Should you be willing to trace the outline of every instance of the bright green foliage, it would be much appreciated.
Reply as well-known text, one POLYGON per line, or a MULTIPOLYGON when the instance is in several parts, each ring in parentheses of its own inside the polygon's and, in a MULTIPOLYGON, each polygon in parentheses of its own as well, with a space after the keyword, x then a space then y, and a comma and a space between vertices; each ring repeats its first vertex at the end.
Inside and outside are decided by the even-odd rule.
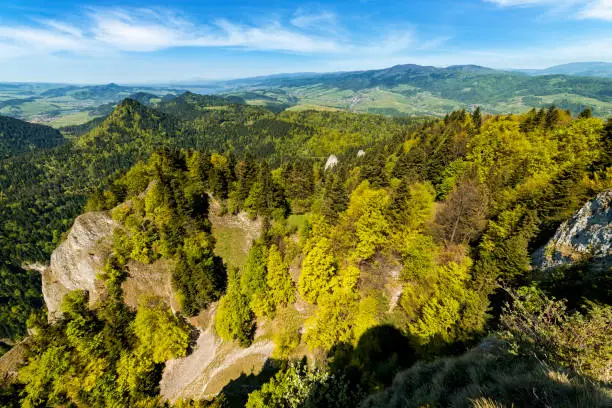
POLYGON ((248 297, 241 292, 239 278, 235 273, 229 276, 227 292, 220 300, 217 309, 215 317, 215 328, 218 335, 225 340, 230 341, 236 341, 241 345, 246 347, 250 344, 253 338, 255 326, 253 321, 254 316, 251 310, 248 297))
POLYGON ((298 284, 298 288, 301 295, 308 301, 315 304, 321 296, 331 291, 331 286, 332 278, 336 271, 336 262, 331 252, 331 244, 328 238, 319 238, 305 256, 303 262, 298 284))
POLYGON ((151 355, 153 363, 161 363, 167 360, 184 356, 189 342, 189 334, 187 324, 174 315, 170 309, 164 302, 159 299, 153 298, 147 298, 142 300, 134 321, 134 332, 140 343, 139 347, 146 349, 148 354, 151 355))
POLYGON ((244 202, 244 207, 247 212, 251 218, 255 218, 260 211, 265 208, 265 199, 263 186, 260 182, 255 182, 251 188, 248 196, 244 202))
POLYGON ((430 236, 410 231, 404 230, 397 234, 394 238, 398 252, 402 255, 403 268, 401 274, 403 280, 418 280, 429 275, 436 266, 435 262, 439 249, 430 236))
POLYGON ((501 318, 501 337, 507 341, 513 353, 529 356, 535 356, 605 383, 612 381, 611 366, 612 345, 609 340, 612 335, 612 308, 608 305, 589 305, 585 313, 568 313, 564 301, 558 301, 549 298, 533 287, 522 287, 516 292, 511 292, 513 303, 507 307, 501 318))
POLYGON ((268 292, 267 279, 267 249, 262 243, 256 243, 250 250, 246 263, 240 275, 240 289, 241 295, 247 299, 253 312, 258 316, 270 315, 274 309, 273 304, 268 292))
POLYGON ((435 198, 435 191, 430 183, 416 183, 409 186, 409 197, 399 207, 403 209, 402 214, 402 220, 401 224, 407 228, 414 231, 421 230, 426 223, 431 220, 435 198))
POLYGON ((360 299, 354 318, 353 327, 353 338, 357 341, 362 338, 362 335, 372 328, 376 326, 380 323, 380 318, 384 313, 383 309, 386 305, 379 299, 371 295, 360 299))
POLYGON ((210 225, 207 218, 208 200, 202 181, 202 166, 186 170, 188 162, 195 167, 194 160, 201 164, 202 158, 193 153, 183 151, 179 152, 163 151, 153 155, 147 164, 139 164, 122 178, 115 182, 114 186, 127 186, 125 190, 134 195, 127 196, 129 201, 115 208, 112 212, 113 217, 124 225, 114 233, 113 245, 116 258, 124 265, 130 259, 147 264, 151 263, 160 258, 174 258, 176 262, 172 277, 173 286, 178 295, 184 314, 194 315, 218 298, 225 286, 225 272, 221 260, 213 254, 214 241, 210 234, 210 225), (137 182, 132 178, 144 174, 150 174, 147 185, 141 180, 137 182), (140 197, 140 193, 146 193, 143 201, 140 197))
POLYGON ((353 326, 353 317, 357 310, 357 301, 356 297, 353 293, 340 289, 336 289, 333 293, 324 295, 319 298, 319 307, 315 316, 311 317, 306 323, 306 331, 304 337, 307 344, 313 349, 319 347, 328 350, 335 345, 343 342, 350 343, 354 340, 352 328, 353 326))
POLYGON ((240 289, 243 294, 250 298, 260 292, 264 292, 267 290, 266 281, 267 271, 266 267, 267 261, 267 250, 265 246, 261 244, 255 244, 251 248, 243 271, 240 276, 240 289))
POLYGON ((304 407, 308 408, 323 407, 338 408, 352 406, 362 397, 346 387, 347 383, 343 377, 335 377, 322 370, 309 368, 303 364, 294 364, 280 372, 260 389, 249 394, 246 408, 295 408, 304 407))
POLYGON ((57 345, 49 347, 40 355, 20 371, 20 380, 26 384, 24 391, 25 396, 22 401, 22 406, 26 408, 32 408, 40 406, 47 402, 51 405, 59 405, 65 402, 68 383, 70 376, 69 372, 70 364, 70 355, 66 347, 57 345))
POLYGON ((452 262, 437 269, 434 275, 428 277, 429 292, 423 292, 423 287, 412 285, 407 285, 402 296, 401 305, 406 311, 415 316, 416 320, 408 324, 408 330, 417 340, 421 344, 426 344, 435 339, 444 343, 450 343, 458 338, 453 327, 461 322, 462 312, 465 307, 465 303, 470 301, 465 282, 469 279, 468 270, 471 263, 467 258, 461 265, 452 262))
MULTIPOLYGON (((499 279, 512 286, 536 279, 530 275, 530 252, 543 244, 560 224, 593 195, 612 186, 608 132, 599 119, 584 117, 573 121, 568 113, 552 107, 520 115, 493 116, 457 111, 440 120, 421 121, 323 112, 274 114, 258 108, 225 104, 213 107, 192 94, 159 107, 184 119, 177 121, 131 102, 122 104, 108 120, 70 146, 50 152, 42 161, 24 157, 23 164, 7 158, 0 176, 0 256, 18 263, 24 255, 49 253, 83 203, 82 195, 95 190, 87 209, 108 210, 121 225, 113 237, 113 252, 102 274, 108 289, 108 300, 91 312, 83 292, 67 296, 65 319, 52 327, 42 327, 29 355, 25 381, 38 405, 115 406, 161 406, 156 389, 164 359, 183 354, 189 339, 182 321, 156 302, 134 315, 123 306, 121 289, 128 261, 174 265, 172 283, 184 314, 195 315, 223 294, 226 279, 221 260, 213 255, 214 242, 207 217, 209 193, 220 201, 222 211, 245 212, 262 220, 263 235, 250 251, 244 270, 233 275, 217 309, 215 326, 222 339, 250 345, 258 317, 266 317, 276 345, 276 358, 296 357, 306 343, 316 353, 332 350, 330 371, 344 366, 351 381, 291 388, 307 375, 283 372, 250 403, 310 406, 356 406, 358 401, 341 399, 362 386, 371 391, 389 384, 397 369, 413 362, 383 357, 376 336, 382 322, 392 323, 399 343, 425 357, 459 350, 476 343, 496 320, 502 298, 497 291, 499 279), (298 294, 313 305, 292 305, 297 298, 287 264, 301 261, 298 294), (341 160, 333 170, 324 170, 320 157, 334 152, 341 160), (60 371, 40 372, 40 356, 57 362, 60 371), (295 215, 308 219, 295 237, 295 215), (19 187, 18 178, 32 186, 33 194, 19 187), (200 151, 174 150, 178 146, 195 146, 200 151), (285 387, 283 375, 296 381, 285 387), (289 207, 293 212, 291 223, 286 220, 289 207)), ((578 316, 556 307, 550 308, 565 331, 579 336, 564 336, 548 321, 535 337, 523 334, 534 320, 517 313, 508 323, 520 354, 544 338, 539 359, 597 378, 604 378, 608 311, 604 305, 578 316)), ((442 406, 468 404, 465 396, 494 399, 508 405, 513 402, 503 382, 532 390, 551 385, 535 373, 524 382, 503 376, 522 372, 505 356, 473 365, 448 363, 426 367, 407 383, 431 393, 430 399, 411 394, 398 402, 442 406), (490 394, 470 394, 458 373, 468 372, 477 380, 468 390, 487 390, 490 394), (493 365, 509 363, 502 371, 493 365)), ((2 294, 11 306, 19 296, 5 278, 2 294)), ((582 287, 584 278, 571 283, 582 287)))
POLYGON ((323 371, 317 370, 310 370, 306 367, 301 365, 290 366, 289 369, 278 374, 269 382, 264 385, 261 390, 255 391, 249 395, 249 399, 246 405, 247 408, 283 408, 287 407, 294 408, 302 407, 308 399, 316 385, 324 383, 328 380, 329 374, 323 371))
POLYGON ((280 251, 276 245, 272 245, 268 251, 267 270, 267 280, 268 294, 275 309, 293 303, 295 300, 295 286, 290 276, 288 267, 283 260, 280 251))
POLYGON ((20 371, 20 381, 25 385, 21 403, 27 407, 72 405, 97 407, 116 406, 133 406, 138 401, 156 392, 162 365, 168 359, 185 355, 189 342, 189 330, 188 325, 172 314, 168 307, 160 299, 149 299, 140 305, 135 317, 118 299, 110 299, 95 310, 88 310, 87 295, 83 290, 68 293, 63 304, 64 318, 54 325, 47 325, 41 322, 41 326, 37 327, 27 346, 27 363, 20 371))
POLYGON ((298 311, 292 306, 278 308, 276 311, 273 340, 274 340, 275 348, 273 353, 273 357, 279 359, 287 359, 290 355, 300 343, 300 331, 303 321, 298 311))
POLYGON ((385 216, 385 210, 390 200, 389 195, 382 189, 371 189, 368 181, 364 181, 351 193, 350 202, 346 214, 348 218, 347 222, 354 226, 357 242, 354 251, 354 256, 360 259, 367 259, 374 255, 375 251, 386 243, 388 238, 389 226, 388 222, 385 216))

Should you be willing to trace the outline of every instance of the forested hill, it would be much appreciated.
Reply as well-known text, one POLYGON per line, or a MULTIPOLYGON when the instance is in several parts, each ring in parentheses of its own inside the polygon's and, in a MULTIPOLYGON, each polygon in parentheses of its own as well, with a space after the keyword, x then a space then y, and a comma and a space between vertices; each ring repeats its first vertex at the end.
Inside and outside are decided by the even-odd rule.
POLYGON ((55 129, 43 125, 33 124, 9 117, 0 116, 0 159, 18 155, 41 148, 51 148, 63 144, 65 140, 61 133, 55 129))
POLYGON ((597 116, 607 117, 612 114, 612 78, 580 77, 561 75, 531 76, 522 73, 501 71, 473 65, 453 66, 445 68, 414 65, 399 65, 390 68, 378 70, 321 74, 307 74, 283 77, 264 77, 225 83, 220 85, 233 89, 223 92, 263 105, 284 104, 288 107, 330 107, 360 112, 379 113, 394 115, 425 114, 443 116, 453 110, 478 105, 488 113, 517 113, 554 104, 563 109, 570 109, 575 115, 589 106, 597 116))
MULTIPOLYGON (((532 269, 531 253, 545 244, 559 226, 599 193, 612 189, 612 121, 605 122, 586 111, 577 117, 553 107, 515 115, 482 115, 481 111, 456 111, 439 120, 412 120, 336 112, 272 112, 244 105, 199 106, 187 111, 192 120, 185 120, 126 100, 98 127, 52 154, 74 164, 64 170, 48 158, 43 164, 53 172, 38 171, 35 182, 47 190, 59 184, 59 195, 71 193, 78 204, 91 192, 86 210, 106 211, 117 226, 108 255, 98 277, 108 292, 91 310, 85 291, 74 291, 64 298, 64 317, 53 325, 36 316, 29 322, 34 331, 19 378, 6 393, 8 403, 35 406, 247 407, 252 408, 377 406, 439 406, 604 407, 609 405, 611 312, 609 271, 591 267, 588 250, 581 262, 543 274, 532 269), (226 385, 215 401, 166 401, 159 395, 166 361, 194 352, 201 360, 173 362, 173 370, 184 369, 189 397, 201 398, 207 389, 193 387, 192 376, 212 354, 210 364, 218 374, 226 368, 208 348, 210 340, 235 351, 235 362, 248 355, 247 346, 266 354, 273 373, 256 371, 247 357, 241 370, 205 380, 204 385, 223 380, 226 385), (214 254, 215 238, 206 215, 211 195, 223 212, 261 221, 263 231, 240 268, 227 270, 214 254), (177 308, 171 309, 162 298, 145 298, 135 309, 123 303, 124 282, 137 267, 153 272, 158 261, 169 267, 177 308), (205 335, 205 342, 190 340, 190 334, 205 335)), ((71 222, 72 208, 42 207, 13 201, 6 208, 55 219, 58 231, 71 222)), ((50 238, 39 231, 25 231, 42 242, 50 238)), ((187 95, 179 104, 197 103, 198 96, 187 95)), ((20 241, 4 229, 5 243, 20 241)), ((36 160, 27 166, 42 168, 36 160)))
POLYGON ((343 113, 320 112, 275 114, 263 108, 237 104, 234 100, 190 94, 186 94, 174 101, 162 101, 157 109, 149 108, 134 100, 126 100, 118 105, 106 119, 96 121, 80 129, 72 129, 78 137, 61 146, 43 151, 30 152, 3 160, 0 169, 0 264, 9 264, 11 279, 2 281, 2 293, 6 293, 5 312, 0 312, 0 324, 7 337, 24 335, 25 321, 32 305, 39 303, 40 294, 31 302, 14 288, 20 280, 31 282, 33 278, 20 271, 17 266, 34 261, 46 263, 72 222, 83 210, 88 196, 105 187, 139 160, 145 160, 155 151, 165 148, 196 148, 208 152, 221 152, 242 156, 247 152, 259 159, 265 158, 277 164, 284 160, 307 159, 335 154, 366 147, 377 141, 400 137, 413 129, 415 124, 423 120, 392 119, 378 116, 343 113))
POLYGON ((46 260, 73 218, 79 214, 87 196, 97 188, 105 186, 110 176, 120 173, 162 147, 178 148, 187 147, 242 154, 247 150, 256 156, 276 160, 280 157, 317 157, 333 154, 339 154, 348 149, 357 149, 376 141, 406 133, 417 120, 390 119, 378 116, 320 112, 275 114, 259 107, 235 104, 225 99, 187 94, 175 101, 160 104, 159 109, 152 109, 130 99, 124 101, 100 124, 70 143, 41 154, 28 154, 5 160, 0 171, 0 186, 4 199, 0 201, 0 214, 6 222, 0 225, 0 256, 15 262, 46 260), (173 112, 178 104, 182 107, 177 112, 178 117, 162 111, 173 112))

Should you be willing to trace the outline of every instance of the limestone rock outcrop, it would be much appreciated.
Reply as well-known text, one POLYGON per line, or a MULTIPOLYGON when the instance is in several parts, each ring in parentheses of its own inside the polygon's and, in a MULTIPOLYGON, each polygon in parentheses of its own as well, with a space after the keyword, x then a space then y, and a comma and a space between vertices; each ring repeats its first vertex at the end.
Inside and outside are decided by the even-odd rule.
POLYGON ((586 258, 598 263, 612 264, 612 189, 599 194, 592 200, 587 203, 570 218, 559 227, 554 236, 545 247, 541 248, 534 253, 533 262, 535 269, 548 270, 564 265, 570 265, 586 258))
POLYGON ((61 316, 61 305, 63 298, 68 292, 78 289, 87 290, 92 304, 100 298, 104 288, 103 282, 96 281, 96 276, 103 266, 111 250, 111 239, 113 230, 119 225, 105 212, 90 212, 77 217, 65 241, 60 244, 51 255, 50 266, 42 272, 42 292, 48 309, 49 319, 54 320, 61 316))

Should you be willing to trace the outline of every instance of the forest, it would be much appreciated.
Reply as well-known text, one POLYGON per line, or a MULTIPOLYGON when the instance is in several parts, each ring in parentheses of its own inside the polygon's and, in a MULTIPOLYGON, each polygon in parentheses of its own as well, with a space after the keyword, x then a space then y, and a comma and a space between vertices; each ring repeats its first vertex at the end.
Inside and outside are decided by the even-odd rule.
POLYGON ((594 118, 588 109, 576 116, 553 105, 517 115, 490 115, 480 111, 457 110, 443 118, 391 118, 377 115, 314 111, 277 113, 236 100, 187 93, 151 107, 126 99, 102 122, 58 147, 34 151, 0 160, 0 216, 0 258, 3 264, 0 294, 10 308, 0 310, 1 334, 15 342, 25 337, 25 361, 17 380, 1 388, 0 402, 6 406, 265 407, 379 407, 426 406, 487 407, 608 406, 612 393, 610 386, 612 319, 610 270, 591 258, 541 274, 533 265, 533 253, 547 243, 559 226, 596 195, 612 188, 612 122, 594 118), (256 331, 271 327, 273 373, 240 392, 222 392, 213 399, 166 401, 160 395, 159 383, 166 361, 188 355, 194 347, 194 318, 215 304, 214 331, 224 341, 247 347, 256 341, 256 331), (107 211, 120 226, 112 235, 112 252, 99 276, 108 294, 91 309, 86 291, 74 291, 65 297, 60 321, 50 324, 42 309, 36 276, 19 268, 27 262, 45 261, 64 236, 76 216, 85 211, 107 211), (250 248, 244 267, 230 268, 216 253, 208 215, 211 199, 220 202, 222 212, 262 220, 263 232, 250 248), (160 259, 172 260, 172 284, 179 306, 177 311, 158 297, 143 297, 135 309, 124 304, 122 284, 128 276, 128 261, 149 265, 160 259), (333 154, 338 163, 326 161, 333 154))

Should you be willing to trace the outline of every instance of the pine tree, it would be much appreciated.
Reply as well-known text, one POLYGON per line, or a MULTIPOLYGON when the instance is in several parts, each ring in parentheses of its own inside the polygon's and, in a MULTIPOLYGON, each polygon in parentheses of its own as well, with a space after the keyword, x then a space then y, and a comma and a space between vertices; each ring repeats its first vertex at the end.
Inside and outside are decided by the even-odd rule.
POLYGON ((587 119, 592 117, 592 111, 590 107, 588 107, 584 109, 578 116, 579 119, 587 119))
POLYGON ((481 110, 479 105, 474 112, 472 114, 472 121, 476 129, 479 130, 481 126, 482 119, 481 114, 481 110))
POLYGON ((348 206, 348 197, 339 175, 334 171, 330 176, 326 178, 324 196, 322 210, 323 215, 333 220, 337 215, 345 210, 348 206))
POLYGON ((559 119, 560 115, 558 110, 555 105, 551 105, 546 113, 545 120, 545 127, 549 129, 553 128, 557 123, 559 119))
POLYGON ((238 188, 237 189, 238 195, 238 199, 242 201, 246 200, 249 194, 254 183, 257 181, 258 171, 257 165, 252 155, 247 153, 244 160, 237 165, 238 188))

